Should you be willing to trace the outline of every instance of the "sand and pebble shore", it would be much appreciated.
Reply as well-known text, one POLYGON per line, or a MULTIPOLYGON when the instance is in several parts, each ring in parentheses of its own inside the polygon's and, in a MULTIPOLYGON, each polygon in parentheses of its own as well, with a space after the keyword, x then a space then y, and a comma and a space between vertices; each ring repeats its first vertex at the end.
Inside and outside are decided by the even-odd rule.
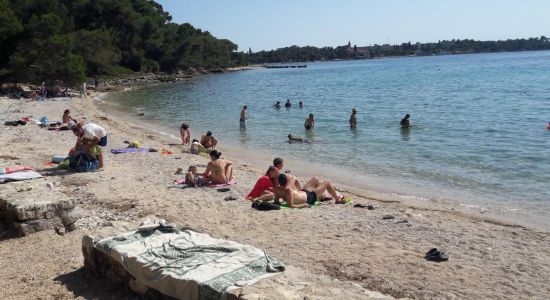
MULTIPOLYGON (((207 162, 206 158, 189 154, 186 147, 167 145, 175 141, 133 126, 111 114, 100 111, 90 97, 85 100, 78 99, 38 102, 0 98, 1 122, 29 116, 46 116, 52 121, 60 118, 64 109, 70 108, 73 116, 103 125, 109 133, 109 144, 105 152, 106 169, 102 172, 69 174, 48 174, 47 180, 77 202, 80 219, 78 229, 61 236, 52 231, 45 231, 21 238, 0 239, 0 299, 96 299, 129 297, 125 292, 107 284, 88 275, 82 268, 81 237, 86 234, 105 234, 135 227, 143 220, 161 218, 208 233, 215 237, 238 241, 263 249, 289 266, 288 272, 243 289, 243 299, 357 299, 389 297, 421 299, 442 298, 456 299, 545 299, 550 292, 545 276, 550 272, 550 236, 547 232, 492 220, 486 217, 442 208, 419 207, 408 203, 370 197, 368 192, 353 191, 353 204, 374 204, 378 209, 372 210, 328 203, 316 208, 264 212, 253 210, 244 198, 263 171, 263 167, 240 163, 235 166, 236 184, 225 194, 209 188, 185 189, 172 188, 176 170, 194 164, 203 170, 207 162), (171 150, 175 154, 143 153, 112 155, 108 149, 127 147, 122 141, 139 139, 145 147, 171 150), (450 257, 449 262, 437 263, 424 260, 423 255, 432 247, 443 248, 450 257), (235 196, 238 201, 225 201, 226 196, 235 196), (390 214, 394 219, 383 219, 390 214)), ((71 132, 47 131, 35 125, 13 127, 3 126, 0 132, 0 165, 30 165, 39 170, 45 169, 51 156, 65 154, 74 144, 75 139, 71 132)), ((224 153, 224 157, 231 160, 232 152, 224 153)))

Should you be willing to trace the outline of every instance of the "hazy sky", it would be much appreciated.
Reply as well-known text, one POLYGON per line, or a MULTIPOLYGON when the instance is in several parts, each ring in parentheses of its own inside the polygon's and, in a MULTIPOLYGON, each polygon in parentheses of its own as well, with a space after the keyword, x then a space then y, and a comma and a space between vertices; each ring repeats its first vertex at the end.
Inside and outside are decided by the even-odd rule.
POLYGON ((550 1, 545 0, 351 0, 171 0, 157 0, 173 17, 173 21, 179 23, 189 22, 196 27, 207 30, 217 37, 229 39, 238 44, 240 50, 247 50, 250 46, 253 51, 273 49, 292 45, 335 46, 346 44, 350 39, 353 45, 363 46, 378 43, 426 42, 457 38, 472 38, 478 40, 494 40, 499 39, 550 36, 550 1))

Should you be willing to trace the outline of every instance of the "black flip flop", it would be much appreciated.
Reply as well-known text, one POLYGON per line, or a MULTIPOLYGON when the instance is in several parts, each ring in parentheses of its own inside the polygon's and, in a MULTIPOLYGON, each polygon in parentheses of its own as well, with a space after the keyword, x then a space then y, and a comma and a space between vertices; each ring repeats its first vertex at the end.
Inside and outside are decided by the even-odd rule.
POLYGON ((237 198, 233 196, 227 196, 229 197, 225 197, 224 200, 227 201, 232 201, 237 200, 237 198))
POLYGON ((226 192, 230 191, 230 188, 218 188, 217 191, 220 192, 226 192))
POLYGON ((432 248, 426 253, 425 258, 426 260, 440 262, 444 261, 448 261, 449 258, 447 254, 446 254, 442 251, 440 251, 436 248, 432 248))
POLYGON ((355 204, 354 207, 359 208, 366 208, 369 206, 367 205, 366 205, 358 203, 359 204, 355 204))

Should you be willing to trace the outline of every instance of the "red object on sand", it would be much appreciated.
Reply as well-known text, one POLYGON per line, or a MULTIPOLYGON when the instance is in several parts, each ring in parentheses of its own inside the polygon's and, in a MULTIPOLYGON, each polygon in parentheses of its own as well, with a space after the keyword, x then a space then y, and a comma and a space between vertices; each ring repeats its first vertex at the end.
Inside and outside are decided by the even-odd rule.
POLYGON ((18 166, 14 167, 10 167, 4 168, 4 174, 8 174, 23 171, 28 171, 33 170, 33 168, 29 166, 18 166))
POLYGON ((254 198, 256 198, 262 195, 262 194, 265 190, 269 190, 272 191, 273 189, 273 185, 271 179, 267 176, 264 175, 259 178, 254 186, 252 190, 246 197, 246 199, 250 200, 254 198))

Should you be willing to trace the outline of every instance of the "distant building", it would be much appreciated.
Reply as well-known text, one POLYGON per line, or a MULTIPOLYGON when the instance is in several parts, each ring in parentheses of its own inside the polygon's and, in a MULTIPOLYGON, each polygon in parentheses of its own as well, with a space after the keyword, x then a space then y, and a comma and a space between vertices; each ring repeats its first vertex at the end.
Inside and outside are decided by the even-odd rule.
POLYGON ((371 56, 370 52, 369 47, 365 46, 363 47, 359 47, 355 45, 352 47, 351 45, 351 41, 348 41, 347 50, 350 53, 356 53, 357 56, 370 58, 371 56))

